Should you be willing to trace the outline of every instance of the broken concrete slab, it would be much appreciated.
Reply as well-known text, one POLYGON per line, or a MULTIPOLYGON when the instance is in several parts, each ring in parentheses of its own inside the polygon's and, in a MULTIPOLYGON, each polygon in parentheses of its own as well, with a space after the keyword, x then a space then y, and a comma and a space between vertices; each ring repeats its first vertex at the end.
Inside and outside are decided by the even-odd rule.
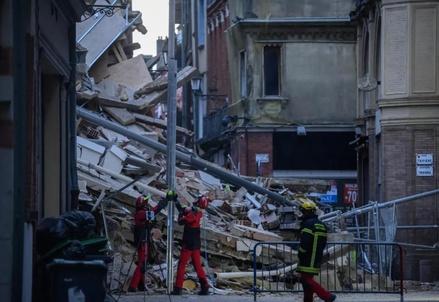
POLYGON ((152 78, 150 73, 144 60, 142 54, 132 58, 115 65, 108 67, 109 76, 105 79, 112 82, 132 88, 135 90, 142 88, 146 84, 152 82, 152 78))
POLYGON ((136 122, 134 115, 124 108, 111 107, 107 106, 103 106, 103 109, 112 117, 118 122, 123 125, 128 125, 136 122))

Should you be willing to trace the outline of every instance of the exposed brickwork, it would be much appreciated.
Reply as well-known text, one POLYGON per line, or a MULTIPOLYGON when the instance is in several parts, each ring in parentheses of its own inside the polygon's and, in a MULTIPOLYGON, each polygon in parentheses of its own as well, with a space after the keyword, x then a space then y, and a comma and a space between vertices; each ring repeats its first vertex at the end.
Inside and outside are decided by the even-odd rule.
MULTIPOLYGON (((383 159, 384 157, 383 170, 383 185, 384 201, 387 201, 420 193, 437 189, 438 183, 438 163, 439 157, 438 146, 439 142, 438 137, 439 126, 426 126, 387 127, 382 129, 383 159), (434 162, 434 175, 430 177, 422 177, 416 176, 416 153, 432 153, 434 162)), ((439 214, 438 195, 427 197, 415 201, 411 201, 400 204, 397 209, 397 219, 398 225, 420 225, 437 224, 439 214)), ((439 241, 439 231, 435 229, 410 229, 406 230, 398 230, 396 240, 400 242, 406 242, 415 244, 432 245, 439 241)))
POLYGON ((273 132, 240 132, 237 137, 238 151, 238 156, 241 169, 241 174, 248 176, 256 176, 257 174, 256 154, 269 154, 269 163, 261 163, 262 172, 262 176, 266 177, 270 177, 272 174, 273 164, 273 160, 272 156, 273 152, 273 132))
MULTIPOLYGON (((207 26, 210 27, 210 23, 211 21, 215 22, 217 15, 220 20, 219 14, 222 12, 224 16, 224 22, 218 22, 218 26, 213 28, 215 29, 207 34, 208 60, 207 86, 209 90, 207 94, 213 94, 226 95, 230 97, 231 93, 231 89, 227 51, 226 37, 224 32, 230 26, 230 17, 225 17, 225 7, 228 2, 224 0, 219 2, 215 6, 209 9, 207 20, 207 26)), ((207 104, 207 114, 214 111, 218 110, 226 105, 226 97, 220 97, 222 98, 209 100, 207 104)))

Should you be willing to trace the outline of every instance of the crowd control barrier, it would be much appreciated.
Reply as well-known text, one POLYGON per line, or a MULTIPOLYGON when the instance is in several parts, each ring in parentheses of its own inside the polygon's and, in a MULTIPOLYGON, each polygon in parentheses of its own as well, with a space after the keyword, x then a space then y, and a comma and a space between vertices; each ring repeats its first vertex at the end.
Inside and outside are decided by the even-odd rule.
MULTIPOLYGON (((319 275, 313 278, 332 293, 364 293, 399 294, 402 302, 403 298, 403 248, 398 244, 383 242, 328 242, 325 249, 319 275)), ((299 245, 299 241, 285 241, 281 242, 259 242, 253 247, 254 259, 254 278, 253 283, 254 301, 256 301, 257 294, 266 292, 275 293, 283 292, 287 293, 302 292, 303 290, 300 282, 299 275, 296 271, 298 261, 297 252, 299 245)))

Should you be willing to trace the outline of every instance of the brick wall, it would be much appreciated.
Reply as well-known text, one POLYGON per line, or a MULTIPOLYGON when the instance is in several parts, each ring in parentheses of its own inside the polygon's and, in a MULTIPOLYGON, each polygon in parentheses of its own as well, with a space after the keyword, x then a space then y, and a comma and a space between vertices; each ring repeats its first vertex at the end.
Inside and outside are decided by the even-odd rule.
MULTIPOLYGON (((213 94, 226 95, 230 97, 231 93, 231 89, 227 51, 225 31, 230 25, 230 17, 226 17, 225 10, 227 1, 218 1, 218 3, 209 9, 207 20, 207 27, 209 28, 207 36, 208 58, 207 86, 208 90, 207 94, 213 94), (221 23, 221 12, 224 17, 224 21, 221 23), (214 25, 212 32, 211 28, 212 21, 214 25), (215 25, 218 17, 218 26, 215 25)), ((224 97, 209 100, 207 104, 207 114, 211 112, 219 109, 226 105, 226 98, 224 97)))
POLYGON ((257 174, 256 154, 269 154, 269 163, 261 163, 262 172, 262 176, 267 177, 272 176, 273 164, 273 160, 272 156, 273 152, 273 132, 247 132, 243 131, 238 133, 237 137, 238 151, 238 158, 240 165, 242 175, 251 176, 256 176, 257 174))
MULTIPOLYGON (((439 127, 435 125, 426 126, 387 127, 382 129, 383 159, 383 191, 384 201, 388 201, 433 190, 438 189, 439 155, 439 144, 438 135, 439 127), (434 175, 426 177, 416 176, 416 153, 433 153, 434 167, 434 175)), ((397 206, 397 222, 399 226, 418 225, 428 225, 437 224, 439 217, 439 195, 435 195, 416 200, 402 203, 397 206)), ((439 229, 401 229, 397 231, 396 241, 431 246, 439 241, 439 229)), ((420 257, 419 253, 412 249, 405 257, 406 266, 418 267, 420 257)), ((411 270, 406 272, 406 277, 417 279, 420 270, 411 270)), ((435 266, 439 267, 439 260, 436 260, 435 266)))

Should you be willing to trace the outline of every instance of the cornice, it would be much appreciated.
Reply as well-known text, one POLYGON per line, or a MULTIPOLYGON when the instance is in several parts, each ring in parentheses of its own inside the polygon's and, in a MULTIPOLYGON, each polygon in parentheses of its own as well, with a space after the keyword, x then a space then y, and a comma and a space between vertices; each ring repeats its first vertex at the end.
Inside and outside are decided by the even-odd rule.
POLYGON ((437 118, 411 118, 413 119, 407 118, 401 118, 385 119, 381 119, 380 123, 382 127, 383 126, 394 126, 423 125, 423 126, 428 125, 439 125, 439 117, 437 118))
POLYGON ((330 41, 351 42, 356 43, 357 39, 357 30, 355 26, 349 25, 340 26, 324 24, 315 25, 303 24, 295 24, 297 23, 284 26, 254 27, 244 27, 243 32, 250 35, 254 40, 262 42, 268 40, 291 41, 289 40, 296 41, 310 40, 319 41, 317 40, 330 41))
POLYGON ((437 97, 425 98, 414 97, 412 98, 388 99, 378 99, 377 102, 377 106, 380 108, 405 107, 410 107, 431 106, 438 106, 439 108, 439 98, 437 97))

